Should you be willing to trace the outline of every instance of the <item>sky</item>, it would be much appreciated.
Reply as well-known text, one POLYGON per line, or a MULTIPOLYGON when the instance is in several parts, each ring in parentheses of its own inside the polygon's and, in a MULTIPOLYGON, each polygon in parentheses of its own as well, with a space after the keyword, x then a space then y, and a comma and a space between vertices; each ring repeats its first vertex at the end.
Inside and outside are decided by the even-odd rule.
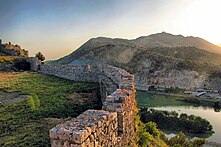
POLYGON ((102 36, 103 37, 134 39, 140 36, 147 36, 154 33, 166 32, 171 33, 176 35, 180 34, 186 36, 197 36, 205 39, 215 44, 221 44, 221 0, 0 0, 0 37, 4 43, 9 41, 14 44, 18 44, 23 48, 28 49, 31 57, 40 50, 45 55, 47 60, 57 59, 69 54, 79 47, 89 39, 102 36))

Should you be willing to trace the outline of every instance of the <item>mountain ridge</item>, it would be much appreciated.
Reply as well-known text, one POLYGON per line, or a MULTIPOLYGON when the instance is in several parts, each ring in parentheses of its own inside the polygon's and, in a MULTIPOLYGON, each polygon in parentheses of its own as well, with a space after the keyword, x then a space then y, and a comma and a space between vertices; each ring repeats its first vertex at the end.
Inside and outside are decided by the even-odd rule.
POLYGON ((125 47, 138 48, 145 50, 150 49, 148 48, 163 47, 190 47, 188 46, 194 47, 205 50, 210 52, 217 53, 221 54, 221 47, 219 47, 201 38, 197 37, 189 36, 185 37, 181 35, 175 35, 163 32, 162 33, 158 33, 147 36, 142 36, 135 39, 128 40, 130 39, 113 38, 103 37, 91 38, 76 50, 70 54, 58 60, 57 59, 57 63, 66 64, 70 63, 74 60, 78 58, 84 54, 86 54, 94 49, 102 48, 102 46, 107 46, 108 48, 112 48, 117 46, 125 48, 125 47))
POLYGON ((116 66, 124 69, 134 74, 135 76, 135 82, 137 86, 142 85, 147 86, 153 84, 168 87, 177 87, 187 89, 201 88, 206 86, 208 88, 217 89, 217 88, 221 89, 221 79, 216 77, 211 79, 210 74, 215 71, 221 71, 221 55, 219 51, 221 48, 205 40, 198 37, 185 37, 181 35, 174 35, 167 33, 160 33, 129 40, 125 39, 101 37, 93 38, 86 42, 79 48, 73 52, 71 54, 51 63, 54 64, 79 64, 104 63, 116 66))

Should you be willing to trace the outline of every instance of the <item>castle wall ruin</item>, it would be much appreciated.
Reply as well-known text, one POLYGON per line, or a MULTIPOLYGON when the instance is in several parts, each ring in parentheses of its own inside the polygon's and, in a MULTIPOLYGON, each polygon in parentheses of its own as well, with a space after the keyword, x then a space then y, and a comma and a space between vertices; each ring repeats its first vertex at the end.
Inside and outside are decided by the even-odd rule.
MULTIPOLYGON (((80 147, 117 146, 135 146, 135 132, 134 121, 136 104, 135 99, 136 94, 134 82, 134 76, 122 69, 108 65, 101 64, 99 65, 50 65, 41 64, 41 65, 36 62, 31 62, 31 67, 39 67, 37 68, 31 68, 37 71, 46 74, 52 75, 75 81, 92 82, 99 82, 101 86, 101 89, 103 97, 102 102, 102 110, 88 110, 83 113, 76 118, 75 118, 62 124, 59 124, 50 130, 51 146, 54 147, 80 147)), ((34 61, 33 59, 30 61, 34 61)))

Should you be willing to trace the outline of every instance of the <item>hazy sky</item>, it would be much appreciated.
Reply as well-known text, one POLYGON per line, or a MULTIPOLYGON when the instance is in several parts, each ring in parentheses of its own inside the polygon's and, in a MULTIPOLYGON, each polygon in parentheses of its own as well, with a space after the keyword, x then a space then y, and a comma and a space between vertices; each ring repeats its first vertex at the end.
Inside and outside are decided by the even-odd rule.
POLYGON ((141 36, 146 36, 150 34, 164 31, 174 34, 181 34, 185 36, 199 36, 215 44, 221 43, 221 0, 0 0, 0 38, 2 38, 4 42, 10 42, 21 45, 24 48, 29 49, 30 55, 34 55, 37 51, 41 51, 45 55, 47 59, 56 59, 61 57, 70 53, 91 38, 102 36, 116 38, 121 38, 132 39, 141 36))

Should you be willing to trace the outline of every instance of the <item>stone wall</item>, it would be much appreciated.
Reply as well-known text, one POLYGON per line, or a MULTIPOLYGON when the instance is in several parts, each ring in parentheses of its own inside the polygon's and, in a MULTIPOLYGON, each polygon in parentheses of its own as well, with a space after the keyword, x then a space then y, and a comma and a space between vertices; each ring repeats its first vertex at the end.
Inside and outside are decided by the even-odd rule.
POLYGON ((29 57, 24 59, 26 60, 26 61, 30 63, 30 69, 34 71, 38 71, 40 68, 41 61, 39 61, 37 57, 29 57))
POLYGON ((108 65, 100 64, 95 65, 39 65, 39 72, 46 74, 53 75, 71 80, 77 81, 90 82, 99 82, 101 86, 101 90, 103 94, 103 99, 102 101, 103 105, 102 110, 88 110, 83 113, 76 118, 74 118, 70 121, 58 125, 50 130, 51 146, 54 147, 69 147, 100 146, 135 146, 134 110, 135 110, 136 106, 135 98, 136 94, 134 83, 134 76, 122 69, 108 65))
POLYGON ((84 65, 50 65, 42 64, 41 66, 40 64, 40 68, 39 72, 46 74, 52 75, 56 76, 75 81, 92 82, 96 82, 100 83, 101 95, 102 102, 105 101, 106 96, 109 95, 119 88, 119 86, 122 73, 126 73, 126 71, 109 65, 100 64, 84 65))
POLYGON ((98 78, 100 73, 96 71, 99 71, 98 67, 92 66, 91 65, 90 70, 89 72, 88 65, 48 65, 44 64, 46 65, 40 65, 40 69, 39 72, 46 74, 53 75, 67 79, 76 81, 93 82, 99 82, 99 78, 98 78))
POLYGON ((137 106, 135 100, 136 94, 134 82, 134 76, 128 73, 123 73, 119 89, 118 89, 113 93, 107 97, 103 105, 102 109, 111 112, 117 112, 118 120, 118 133, 120 141, 117 146, 133 146, 135 143, 136 137, 135 139, 134 121, 135 113, 134 111, 137 106))
POLYGON ((0 63, 0 71, 4 71, 5 72, 14 70, 15 68, 13 64, 14 63, 0 63))
POLYGON ((60 124, 50 130, 51 146, 57 147, 58 146, 65 146, 69 147, 86 146, 92 147, 97 146, 116 146, 117 142, 116 138, 118 134, 117 127, 118 127, 117 120, 117 113, 115 112, 112 113, 107 111, 101 110, 87 110, 82 114, 75 118, 70 121, 65 122, 64 124, 60 124))

